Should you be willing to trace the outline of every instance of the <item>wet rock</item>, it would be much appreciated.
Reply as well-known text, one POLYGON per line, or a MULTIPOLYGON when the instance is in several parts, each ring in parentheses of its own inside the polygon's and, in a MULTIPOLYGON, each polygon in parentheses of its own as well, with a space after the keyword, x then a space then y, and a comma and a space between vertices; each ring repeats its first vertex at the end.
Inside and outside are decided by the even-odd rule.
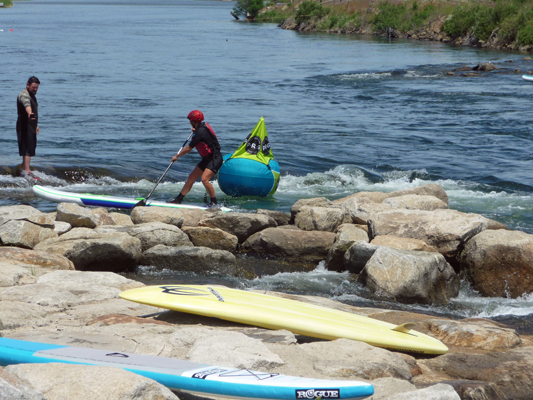
POLYGON ((252 252, 260 254, 267 254, 302 262, 316 263, 325 259, 330 249, 333 245, 335 234, 331 232, 311 231, 306 231, 290 229, 268 228, 251 236, 242 244, 242 252, 252 252))
POLYGON ((222 250, 215 250, 204 247, 172 247, 161 245, 157 245, 144 252, 141 260, 141 264, 154 266, 159 269, 167 268, 173 270, 194 272, 202 275, 211 274, 216 274, 236 276, 237 272, 237 268, 235 256, 230 252, 222 250))
POLYGON ((457 275, 441 254, 401 250, 383 247, 379 247, 372 256, 361 273, 360 280, 375 294, 382 298, 405 302, 416 302, 428 304, 446 304, 454 297, 458 296, 460 281, 457 275))
POLYGON ((487 72, 499 69, 497 66, 489 62, 485 63, 483 63, 478 65, 473 68, 473 70, 479 71, 483 71, 487 72))
POLYGON ((349 248, 344 255, 343 260, 344 269, 352 273, 359 274, 364 268, 373 255, 375 251, 380 247, 376 245, 371 244, 366 241, 361 240, 356 242, 351 246, 349 248))
POLYGON ((533 292, 533 235, 518 231, 496 230, 487 230, 473 237, 466 245, 459 259, 461 268, 473 285, 482 295, 492 297, 510 297, 514 298, 533 292))
POLYGON ((328 252, 325 263, 328 270, 337 271, 345 271, 344 256, 346 252, 355 242, 360 241, 368 242, 368 236, 367 232, 352 224, 342 224, 337 229, 334 244, 328 252))

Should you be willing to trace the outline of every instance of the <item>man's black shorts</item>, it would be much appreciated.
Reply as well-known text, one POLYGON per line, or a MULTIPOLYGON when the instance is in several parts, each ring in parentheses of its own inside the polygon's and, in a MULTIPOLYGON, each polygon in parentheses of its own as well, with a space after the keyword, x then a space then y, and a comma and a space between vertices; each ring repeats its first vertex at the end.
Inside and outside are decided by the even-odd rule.
POLYGON ((22 132, 17 129, 17 134, 19 150, 19 155, 22 156, 31 156, 31 157, 35 156, 35 152, 37 143, 37 136, 35 133, 27 132, 22 132))
POLYGON ((202 161, 196 165, 204 172, 206 168, 216 173, 217 173, 223 163, 223 158, 221 152, 217 152, 211 157, 202 158, 202 161))

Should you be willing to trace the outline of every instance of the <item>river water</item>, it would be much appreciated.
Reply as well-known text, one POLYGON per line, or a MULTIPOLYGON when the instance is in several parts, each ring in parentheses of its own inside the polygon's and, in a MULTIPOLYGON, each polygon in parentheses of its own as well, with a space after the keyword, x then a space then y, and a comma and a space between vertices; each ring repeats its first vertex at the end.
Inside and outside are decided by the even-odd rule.
MULTIPOLYGON (((27 181, 10 173, 19 162, 15 132, 16 112, 15 100, 30 75, 37 75, 41 81, 38 95, 41 132, 36 156, 31 160, 42 183, 75 191, 145 197, 189 134, 187 112, 199 107, 219 136, 224 155, 235 150, 263 115, 275 158, 280 163, 282 175, 278 191, 272 198, 230 198, 218 191, 218 198, 237 211, 252 211, 258 208, 288 211, 295 200, 320 196, 335 199, 360 191, 396 191, 433 182, 442 185, 450 197, 450 208, 482 215, 533 234, 533 148, 532 125, 533 84, 521 79, 522 73, 533 70, 533 62, 520 53, 490 51, 439 43, 286 31, 273 24, 236 21, 230 15, 234 2, 178 0, 99 0, 31 0, 0 12, 0 205, 30 204, 43 211, 53 211, 57 205, 34 197, 27 181), (448 71, 485 62, 492 62, 500 69, 475 76, 449 75, 448 71)), ((421 311, 454 317, 486 317, 522 323, 533 320, 533 295, 517 299, 481 298, 464 283, 459 297, 446 307, 408 306, 376 301, 347 274, 331 273, 318 264, 316 271, 275 274, 244 282, 218 276, 219 281, 235 287, 269 289, 326 296, 354 304, 421 311)), ((177 162, 151 198, 167 199, 176 195, 199 158, 191 154, 177 162)), ((205 282, 205 278, 156 272, 146 266, 137 272, 142 279, 205 282)), ((204 192, 199 183, 185 200, 201 204, 204 192)))

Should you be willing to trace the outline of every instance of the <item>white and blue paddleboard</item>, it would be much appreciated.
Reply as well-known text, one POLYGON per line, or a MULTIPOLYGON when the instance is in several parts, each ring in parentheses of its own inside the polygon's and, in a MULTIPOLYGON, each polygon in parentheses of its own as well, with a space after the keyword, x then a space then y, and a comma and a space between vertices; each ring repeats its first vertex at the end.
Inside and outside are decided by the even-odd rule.
POLYGON ((317 400, 334 399, 343 400, 362 399, 373 395, 374 389, 371 384, 358 381, 331 380, 296 377, 278 374, 207 365, 177 359, 120 352, 57 345, 4 338, 0 338, 0 365, 6 365, 24 363, 62 363, 107 366, 121 368, 157 381, 172 390, 180 390, 203 395, 220 396, 241 399, 317 400))
MULTIPOLYGON (((102 195, 86 193, 81 193, 67 192, 44 186, 34 185, 32 189, 35 195, 47 200, 57 202, 70 202, 85 206, 93 206, 111 208, 131 209, 143 199, 139 198, 135 199, 122 197, 102 195)), ((148 200, 145 206, 154 207, 161 207, 177 209, 189 209, 206 210, 209 208, 199 206, 184 204, 177 204, 148 200)), ((231 209, 224 207, 216 207, 224 211, 231 211, 231 209)))
POLYGON ((531 81, 533 82, 533 75, 523 75, 522 77, 524 80, 531 81))

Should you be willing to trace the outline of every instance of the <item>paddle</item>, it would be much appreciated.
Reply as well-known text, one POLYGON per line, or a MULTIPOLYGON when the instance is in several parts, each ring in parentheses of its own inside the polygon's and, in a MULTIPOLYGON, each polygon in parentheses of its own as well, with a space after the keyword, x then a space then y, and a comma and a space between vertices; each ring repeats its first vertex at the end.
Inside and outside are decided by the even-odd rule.
MULTIPOLYGON (((138 206, 146 206, 147 201, 155 190, 158 185, 167 173, 171 167, 173 165, 174 161, 172 161, 167 168, 160 178, 159 178, 154 187, 148 195, 148 196, 137 203, 131 208, 133 209, 138 206)), ((191 133, 185 141, 180 149, 177 153, 178 155, 181 151, 186 145, 194 133, 194 131, 191 132, 191 133)))

